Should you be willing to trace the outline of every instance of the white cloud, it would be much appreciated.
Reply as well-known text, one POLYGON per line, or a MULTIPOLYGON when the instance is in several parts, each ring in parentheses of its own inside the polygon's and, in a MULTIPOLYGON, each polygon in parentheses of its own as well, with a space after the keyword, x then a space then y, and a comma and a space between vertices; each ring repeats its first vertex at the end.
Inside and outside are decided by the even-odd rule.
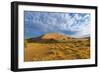
MULTIPOLYGON (((81 37, 85 35, 89 35, 90 33, 90 14, 76 13, 56 13, 40 12, 27 12, 26 10, 25 17, 25 21, 26 21, 34 28, 32 29, 37 28, 35 29, 39 30, 44 33, 49 32, 53 32, 60 33, 65 35, 69 35, 75 37, 81 37), (74 34, 70 34, 70 32, 74 32, 74 34), (68 30, 69 32, 69 33, 67 32, 68 30)), ((26 25, 28 26, 27 23, 26 25)))

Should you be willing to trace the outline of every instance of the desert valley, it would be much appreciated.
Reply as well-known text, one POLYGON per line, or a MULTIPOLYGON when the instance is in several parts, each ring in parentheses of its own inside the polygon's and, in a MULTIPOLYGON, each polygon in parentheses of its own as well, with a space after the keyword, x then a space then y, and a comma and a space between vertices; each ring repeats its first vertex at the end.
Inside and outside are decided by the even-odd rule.
POLYGON ((90 58, 90 37, 80 38, 74 38, 59 34, 55 33, 47 33, 38 37, 26 39, 24 41, 24 60, 25 62, 36 61, 45 61, 60 60, 69 60, 82 59, 86 59, 90 58))

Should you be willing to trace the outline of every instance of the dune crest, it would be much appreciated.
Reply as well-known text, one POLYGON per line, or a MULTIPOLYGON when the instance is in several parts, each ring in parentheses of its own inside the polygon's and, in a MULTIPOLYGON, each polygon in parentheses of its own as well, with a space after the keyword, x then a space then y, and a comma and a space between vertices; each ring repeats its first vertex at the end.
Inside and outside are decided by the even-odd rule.
POLYGON ((43 35, 42 34, 41 39, 48 39, 61 40, 67 40, 71 38, 68 37, 60 34, 54 33, 48 33, 43 35))

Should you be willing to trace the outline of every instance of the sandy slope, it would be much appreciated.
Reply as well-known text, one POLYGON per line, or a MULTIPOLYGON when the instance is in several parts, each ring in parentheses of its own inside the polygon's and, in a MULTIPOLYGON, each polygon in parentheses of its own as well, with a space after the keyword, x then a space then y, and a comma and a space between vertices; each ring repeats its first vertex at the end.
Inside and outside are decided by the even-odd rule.
POLYGON ((37 40, 34 41, 33 39, 30 43, 28 40, 25 40, 25 44, 24 57, 24 61, 40 61, 55 60, 67 60, 82 59, 86 59, 90 58, 90 42, 89 40, 85 38, 86 39, 72 39, 68 38, 65 36, 51 33, 49 34, 44 35, 40 38, 42 38, 42 41, 39 42, 39 40, 35 41, 37 40), (59 42, 55 42, 54 40, 56 40, 59 42), (48 39, 52 39, 54 39, 52 40, 54 41, 50 40, 48 39), (49 40, 45 40, 47 41, 44 40, 47 39, 49 40), (59 37, 59 40, 58 39, 59 37))

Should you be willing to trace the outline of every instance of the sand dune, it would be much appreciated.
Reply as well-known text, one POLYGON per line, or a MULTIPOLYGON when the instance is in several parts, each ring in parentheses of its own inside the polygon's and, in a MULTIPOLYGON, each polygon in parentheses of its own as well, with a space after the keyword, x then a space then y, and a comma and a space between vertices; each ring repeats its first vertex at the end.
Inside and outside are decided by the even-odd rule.
POLYGON ((90 39, 86 38, 77 39, 73 38, 73 39, 69 37, 55 33, 49 33, 45 34, 39 37, 35 38, 25 39, 24 44, 25 49, 24 52, 24 60, 25 62, 32 61, 44 61, 59 60, 67 60, 82 59, 86 59, 90 58, 90 39))

